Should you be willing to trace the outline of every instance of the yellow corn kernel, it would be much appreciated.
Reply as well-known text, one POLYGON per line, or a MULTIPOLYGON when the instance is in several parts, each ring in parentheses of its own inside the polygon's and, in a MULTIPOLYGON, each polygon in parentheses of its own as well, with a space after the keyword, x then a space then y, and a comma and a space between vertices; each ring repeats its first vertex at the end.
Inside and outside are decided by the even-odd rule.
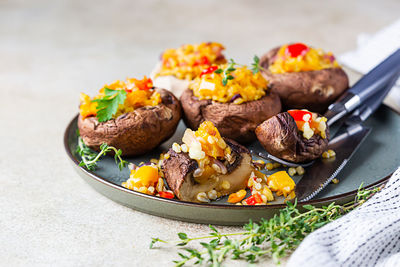
POLYGON ((156 188, 157 192, 159 192, 163 191, 164 183, 164 182, 162 178, 159 178, 157 184, 156 188))
POLYGON ((262 192, 262 193, 267 199, 267 201, 273 201, 274 199, 274 197, 271 190, 266 186, 265 186, 262 192))
POLYGON ((266 168, 268 170, 273 170, 274 169, 274 165, 271 163, 266 163, 265 169, 266 168))
MULTIPOLYGON (((274 164, 273 162, 273 167, 276 168, 282 167, 281 166, 281 164, 276 162, 274 164)), ((286 167, 286 166, 285 165, 285 167, 286 167)))
POLYGON ((231 185, 230 185, 229 181, 225 180, 221 183, 221 188, 226 189, 224 190, 228 190, 229 189, 231 185))
POLYGON ((332 183, 336 184, 339 183, 339 179, 335 178, 332 180, 332 183))
POLYGON ((172 147, 173 151, 177 152, 175 153, 180 153, 181 152, 181 148, 179 144, 175 142, 176 143, 173 143, 172 147))
POLYGON ((199 202, 203 202, 204 203, 209 202, 209 199, 206 193, 204 192, 200 192, 196 195, 198 196, 196 197, 199 202))
POLYGON ((285 201, 288 201, 294 199, 296 196, 294 191, 291 191, 289 195, 287 195, 287 198, 286 196, 285 201))
POLYGON ((211 200, 215 200, 217 198, 217 194, 216 190, 210 190, 207 194, 208 198, 211 200))
POLYGON ((297 168, 296 166, 296 171, 298 175, 303 175, 305 172, 304 168, 302 166, 298 166, 297 168))
POLYGON ((138 191, 142 193, 145 193, 146 195, 147 191, 147 187, 143 186, 139 188, 138 191))
POLYGON ((251 176, 248 181, 247 185, 250 189, 252 187, 254 183, 254 180, 251 176))
POLYGON ((182 144, 181 147, 182 152, 187 153, 188 152, 188 148, 186 144, 182 144))
POLYGON ((292 167, 291 166, 288 170, 288 174, 291 176, 294 176, 296 173, 296 169, 292 167))

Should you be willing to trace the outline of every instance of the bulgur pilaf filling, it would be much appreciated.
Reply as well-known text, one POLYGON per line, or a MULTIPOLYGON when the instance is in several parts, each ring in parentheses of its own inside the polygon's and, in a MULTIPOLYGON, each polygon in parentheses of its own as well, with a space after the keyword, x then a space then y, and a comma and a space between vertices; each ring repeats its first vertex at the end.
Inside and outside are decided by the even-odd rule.
POLYGON ((96 116, 98 111, 98 103, 94 100, 102 98, 105 96, 105 89, 114 90, 116 91, 123 90, 126 92, 126 97, 124 103, 121 105, 119 105, 116 114, 112 117, 115 118, 125 113, 131 112, 138 108, 146 106, 155 106, 161 103, 161 98, 160 94, 153 89, 153 85, 152 80, 144 76, 143 80, 139 80, 134 78, 129 78, 125 81, 117 80, 109 84, 104 85, 96 96, 92 98, 84 93, 81 93, 80 98, 80 113, 83 119, 88 118, 86 117, 96 116))
POLYGON ((285 45, 281 46, 279 50, 276 55, 276 58, 273 63, 269 66, 269 70, 274 74, 291 72, 310 71, 320 70, 330 68, 338 68, 340 67, 337 61, 332 53, 330 52, 325 53, 322 49, 318 49, 307 46, 301 43, 295 43, 297 44, 285 45))
MULTIPOLYGON (((234 78, 227 81, 226 85, 223 84, 224 74, 214 72, 218 69, 216 65, 206 70, 190 84, 189 88, 193 90, 193 94, 200 99, 210 99, 217 102, 224 103, 231 102, 236 104, 240 104, 245 102, 257 100, 263 97, 266 93, 268 82, 263 77, 260 72, 254 73, 245 66, 238 67, 229 74, 234 78)), ((225 69, 228 65, 221 65, 220 68, 225 69)))
POLYGON ((163 52, 161 59, 161 68, 155 77, 172 75, 179 79, 192 80, 200 74, 204 68, 217 64, 222 64, 226 62, 226 60, 222 52, 225 48, 222 44, 214 42, 204 42, 199 44, 187 44, 175 49, 168 49, 163 52))

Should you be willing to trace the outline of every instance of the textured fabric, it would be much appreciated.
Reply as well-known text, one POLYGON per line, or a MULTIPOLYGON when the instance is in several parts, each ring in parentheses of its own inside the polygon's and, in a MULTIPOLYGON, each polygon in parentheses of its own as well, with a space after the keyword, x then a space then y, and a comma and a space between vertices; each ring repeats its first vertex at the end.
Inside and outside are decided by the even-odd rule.
POLYGON ((326 267, 335 266, 363 266, 377 266, 381 267, 385 266, 400 266, 400 169, 399 167, 389 180, 384 188, 361 206, 343 217, 327 225, 307 236, 298 248, 292 255, 288 262, 289 267, 305 266, 309 267, 316 266, 322 266, 326 267))

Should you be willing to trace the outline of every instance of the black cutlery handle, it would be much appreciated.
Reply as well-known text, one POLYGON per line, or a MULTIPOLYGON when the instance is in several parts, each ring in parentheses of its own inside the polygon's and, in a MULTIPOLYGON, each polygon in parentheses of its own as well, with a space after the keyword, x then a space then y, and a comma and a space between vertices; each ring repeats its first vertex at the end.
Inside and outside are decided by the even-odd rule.
POLYGON ((390 81, 394 74, 399 72, 400 68, 400 49, 397 50, 359 80, 348 92, 358 96, 360 100, 360 103, 362 103, 371 96, 378 91, 390 81))
POLYGON ((366 120, 370 115, 374 113, 379 106, 380 106, 387 95, 396 83, 398 78, 400 74, 398 71, 397 75, 393 76, 391 80, 386 84, 384 88, 368 98, 361 106, 354 110, 352 114, 346 121, 347 124, 353 124, 362 122, 366 120))
POLYGON ((327 111, 324 116, 328 118, 328 125, 330 126, 337 121, 356 108, 372 95, 385 87, 393 77, 398 77, 400 69, 400 49, 397 50, 372 70, 365 75, 337 101, 329 106, 327 111))

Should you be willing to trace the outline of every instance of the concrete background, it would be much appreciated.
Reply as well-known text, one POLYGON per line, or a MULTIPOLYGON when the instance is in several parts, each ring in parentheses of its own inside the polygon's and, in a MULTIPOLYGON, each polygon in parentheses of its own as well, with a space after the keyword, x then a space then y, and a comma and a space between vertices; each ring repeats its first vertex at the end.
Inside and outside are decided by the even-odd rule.
MULTIPOLYGON (((217 41, 226 45, 226 55, 244 63, 250 62, 254 54, 260 54, 279 44, 294 41, 302 41, 338 54, 356 48, 356 35, 362 32, 373 33, 399 17, 400 1, 323 1, 319 0, 305 1, 139 1, 14 1, 0 0, 0 11, 0 145, 0 266, 102 266, 168 266, 176 256, 174 249, 147 249, 152 236, 174 240, 177 232, 184 231, 193 236, 208 233, 207 226, 168 220, 133 211, 107 199, 90 188, 72 169, 63 150, 62 138, 65 127, 78 110, 79 93, 83 91, 93 95, 104 83, 130 76, 140 77, 149 73, 163 49, 187 43, 206 41, 217 41)), ((223 231, 230 232, 239 231, 234 227, 217 227, 223 231)), ((271 264, 270 260, 264 259, 263 266, 271 264)))

